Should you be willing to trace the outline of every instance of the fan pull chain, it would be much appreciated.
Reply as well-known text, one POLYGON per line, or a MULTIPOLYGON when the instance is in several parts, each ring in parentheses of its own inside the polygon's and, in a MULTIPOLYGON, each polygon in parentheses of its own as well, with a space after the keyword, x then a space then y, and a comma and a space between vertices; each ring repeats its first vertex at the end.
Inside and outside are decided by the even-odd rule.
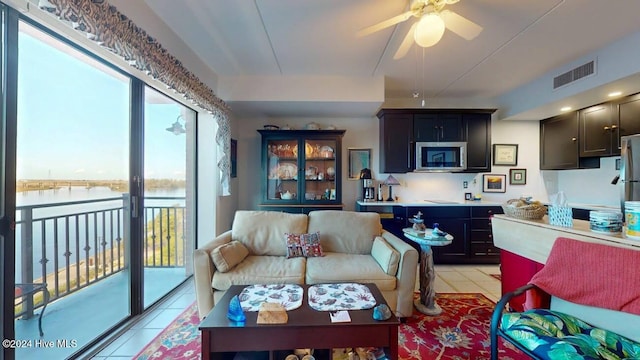
POLYGON ((422 96, 422 100, 421 104, 423 108, 424 107, 426 103, 425 98, 426 87, 425 72, 425 48, 422 48, 422 81, 423 85, 422 96))

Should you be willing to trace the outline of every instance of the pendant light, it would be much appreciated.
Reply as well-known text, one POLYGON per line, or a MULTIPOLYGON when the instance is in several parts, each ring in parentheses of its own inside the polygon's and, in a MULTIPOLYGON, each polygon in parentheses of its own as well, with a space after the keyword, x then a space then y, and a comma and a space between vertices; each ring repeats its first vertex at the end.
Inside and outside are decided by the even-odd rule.
POLYGON ((176 120, 170 127, 166 128, 166 130, 176 135, 184 134, 186 131, 185 129, 179 121, 182 117, 183 116, 179 115, 176 120))

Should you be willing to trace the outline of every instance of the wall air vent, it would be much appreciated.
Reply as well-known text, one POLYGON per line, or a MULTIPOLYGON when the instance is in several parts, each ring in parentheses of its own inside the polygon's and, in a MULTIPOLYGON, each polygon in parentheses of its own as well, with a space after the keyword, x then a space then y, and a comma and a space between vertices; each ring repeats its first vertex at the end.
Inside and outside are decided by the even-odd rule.
POLYGON ((595 62, 593 60, 589 62, 577 67, 562 74, 553 78, 553 90, 558 88, 585 77, 594 74, 595 70, 595 62))

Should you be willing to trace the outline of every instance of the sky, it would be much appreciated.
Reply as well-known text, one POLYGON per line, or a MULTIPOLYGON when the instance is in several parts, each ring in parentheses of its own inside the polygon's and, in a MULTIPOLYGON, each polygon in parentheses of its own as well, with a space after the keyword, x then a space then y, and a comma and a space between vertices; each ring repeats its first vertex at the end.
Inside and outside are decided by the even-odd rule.
MULTIPOLYGON (((79 60, 85 55, 69 55, 70 48, 66 46, 50 46, 46 37, 30 35, 39 31, 22 23, 19 37, 18 96, 17 179, 83 179, 94 180, 127 179, 129 166, 129 80, 121 75, 109 74, 79 60)), ((185 107, 171 100, 165 104, 145 103, 145 178, 168 179, 185 179, 186 134, 176 135, 165 130, 174 123, 185 107)))

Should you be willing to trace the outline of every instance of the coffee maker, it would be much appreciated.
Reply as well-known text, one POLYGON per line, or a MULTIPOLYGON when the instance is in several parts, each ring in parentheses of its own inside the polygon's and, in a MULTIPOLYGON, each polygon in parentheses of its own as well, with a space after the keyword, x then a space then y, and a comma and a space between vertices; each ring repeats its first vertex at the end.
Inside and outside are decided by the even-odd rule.
POLYGON ((360 177, 361 190, 360 192, 362 201, 368 202, 375 201, 375 190, 374 185, 371 174, 371 169, 365 168, 360 171, 359 179, 360 177))

